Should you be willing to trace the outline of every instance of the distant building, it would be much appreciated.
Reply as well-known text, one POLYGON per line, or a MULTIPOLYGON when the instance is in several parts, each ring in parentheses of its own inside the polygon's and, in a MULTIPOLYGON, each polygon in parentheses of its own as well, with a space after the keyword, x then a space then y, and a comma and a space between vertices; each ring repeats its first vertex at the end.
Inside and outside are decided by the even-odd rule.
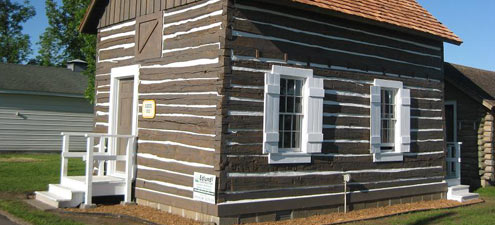
MULTIPOLYGON (((67 67, 72 69, 31 65, 7 64, 0 64, 0 151, 60 151, 62 140, 60 133, 64 131, 91 132, 93 121, 93 107, 84 97, 84 93, 87 86, 87 78, 81 73, 86 63, 78 60, 69 62, 67 67)), ((85 146, 84 140, 71 140, 72 148, 83 150, 85 146)))
MULTIPOLYGON (((468 67, 454 64, 447 63, 444 65, 445 71, 445 98, 446 138, 448 150, 450 143, 458 142, 462 143, 460 155, 460 168, 459 172, 461 184, 470 185, 472 190, 482 186, 495 185, 494 168, 495 164, 494 157, 494 123, 495 101, 495 72, 468 67)), ((451 164, 446 166, 449 171, 455 171, 451 164)), ((448 151, 447 158, 452 154, 448 151)))

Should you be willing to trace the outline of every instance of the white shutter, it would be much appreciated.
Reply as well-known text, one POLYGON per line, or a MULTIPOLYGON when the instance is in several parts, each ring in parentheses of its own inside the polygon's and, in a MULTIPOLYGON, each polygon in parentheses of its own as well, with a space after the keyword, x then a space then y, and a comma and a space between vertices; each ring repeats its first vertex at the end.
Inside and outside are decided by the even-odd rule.
POLYGON ((370 149, 371 153, 380 153, 381 138, 381 134, 380 130, 381 126, 381 88, 378 86, 370 86, 370 93, 371 94, 370 101, 370 149))
POLYGON ((302 151, 308 153, 321 153, 323 138, 322 128, 323 124, 323 100, 325 93, 323 85, 323 79, 315 78, 311 77, 306 80, 307 83, 305 91, 305 96, 307 102, 304 107, 304 115, 306 123, 303 124, 303 136, 302 140, 303 145, 302 151))
POLYGON ((264 102, 264 106, 263 143, 263 153, 278 153, 279 131, 279 111, 280 79, 280 75, 271 73, 265 73, 264 102))
POLYGON ((411 103, 410 98, 410 90, 408 89, 400 89, 398 95, 399 93, 400 105, 399 111, 400 119, 399 117, 400 123, 400 133, 399 144, 399 152, 410 152, 410 107, 411 103))

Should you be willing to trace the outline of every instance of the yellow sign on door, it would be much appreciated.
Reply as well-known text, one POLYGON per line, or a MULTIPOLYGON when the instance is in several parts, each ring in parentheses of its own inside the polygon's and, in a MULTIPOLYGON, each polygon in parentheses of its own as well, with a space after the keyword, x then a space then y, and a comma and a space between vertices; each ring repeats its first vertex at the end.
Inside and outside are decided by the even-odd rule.
POLYGON ((156 107, 155 100, 144 100, 142 106, 142 114, 143 118, 147 119, 151 119, 155 118, 156 111, 156 107))

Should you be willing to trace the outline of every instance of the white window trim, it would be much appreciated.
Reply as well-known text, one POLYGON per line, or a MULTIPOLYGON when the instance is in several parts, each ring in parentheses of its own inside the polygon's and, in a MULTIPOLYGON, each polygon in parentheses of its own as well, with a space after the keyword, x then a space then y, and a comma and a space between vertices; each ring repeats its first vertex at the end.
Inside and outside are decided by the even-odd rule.
POLYGON ((384 162, 403 161, 403 154, 410 151, 410 89, 403 89, 403 83, 399 81, 376 79, 370 89, 371 94, 370 103, 371 106, 370 119, 371 130, 370 135, 370 151, 373 156, 374 162, 384 162), (395 98, 396 106, 396 116, 395 135, 394 152, 381 152, 381 88, 388 88, 397 90, 395 98))
POLYGON ((323 124, 323 100, 324 96, 323 79, 314 78, 313 74, 313 70, 274 65, 273 64, 271 72, 265 73, 265 93, 264 108, 263 139, 263 153, 268 155, 269 164, 311 163, 311 153, 321 153, 323 138, 322 128, 323 124), (301 152, 278 152, 279 130, 279 118, 280 76, 291 78, 304 79, 303 90, 303 117, 301 129, 301 152))

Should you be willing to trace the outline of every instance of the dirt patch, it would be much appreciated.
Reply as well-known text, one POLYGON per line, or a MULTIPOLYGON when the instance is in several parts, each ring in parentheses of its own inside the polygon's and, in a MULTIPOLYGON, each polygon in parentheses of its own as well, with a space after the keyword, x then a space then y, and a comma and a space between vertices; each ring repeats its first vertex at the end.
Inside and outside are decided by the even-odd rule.
POLYGON ((21 163, 36 162, 45 161, 42 159, 31 158, 23 157, 14 157, 10 158, 0 158, 0 162, 4 162, 21 163))
POLYGON ((105 213, 117 215, 126 215, 139 218, 145 220, 155 223, 159 224, 168 225, 200 225, 201 223, 175 215, 171 214, 149 207, 145 206, 131 205, 112 205, 110 206, 104 205, 91 209, 65 209, 72 212, 101 213, 105 213))
POLYGON ((386 207, 374 208, 352 211, 346 214, 342 213, 335 213, 323 215, 320 215, 304 218, 282 221, 258 223, 255 225, 297 225, 301 224, 310 225, 336 224, 355 221, 378 218, 411 212, 435 209, 439 209, 456 207, 464 205, 468 205, 483 202, 482 200, 477 200, 461 203, 456 201, 444 200, 437 200, 433 201, 427 201, 412 203, 400 204, 386 207))

